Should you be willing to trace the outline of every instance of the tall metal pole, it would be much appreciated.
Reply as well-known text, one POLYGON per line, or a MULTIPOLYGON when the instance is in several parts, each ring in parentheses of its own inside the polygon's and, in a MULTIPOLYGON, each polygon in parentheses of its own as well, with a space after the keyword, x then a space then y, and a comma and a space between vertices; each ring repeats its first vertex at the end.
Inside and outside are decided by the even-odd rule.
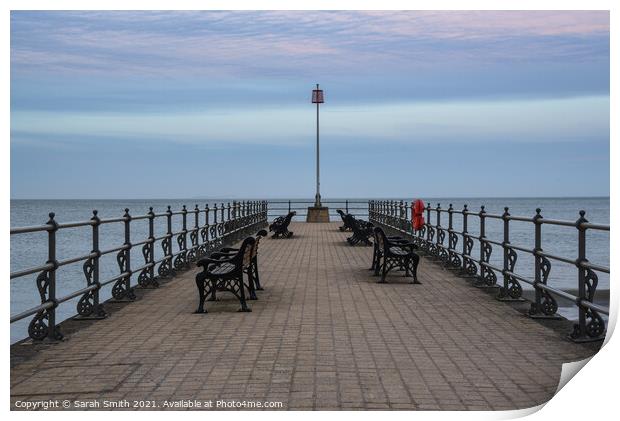
MULTIPOLYGON (((317 109, 316 122, 316 190, 315 203, 315 207, 321 207, 320 192, 320 187, 319 154, 319 148, 320 150, 319 141, 319 100, 316 104, 317 109)), ((316 84, 316 90, 319 91, 319 84, 316 84)))

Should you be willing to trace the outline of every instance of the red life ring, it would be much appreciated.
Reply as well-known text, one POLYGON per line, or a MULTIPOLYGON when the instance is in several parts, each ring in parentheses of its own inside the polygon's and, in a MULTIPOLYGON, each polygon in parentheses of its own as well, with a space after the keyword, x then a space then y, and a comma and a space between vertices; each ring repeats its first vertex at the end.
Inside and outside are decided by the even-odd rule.
POLYGON ((424 203, 421 199, 417 199, 412 205, 412 226, 414 231, 417 231, 421 230, 425 223, 423 213, 425 209, 424 203))

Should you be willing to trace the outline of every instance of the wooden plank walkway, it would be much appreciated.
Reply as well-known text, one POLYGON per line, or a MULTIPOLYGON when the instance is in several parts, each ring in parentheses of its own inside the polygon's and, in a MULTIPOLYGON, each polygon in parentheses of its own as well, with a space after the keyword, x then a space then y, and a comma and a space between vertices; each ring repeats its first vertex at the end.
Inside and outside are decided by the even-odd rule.
POLYGON ((281 402, 284 409, 427 409, 460 410, 516 409, 534 406, 550 399, 557 388, 562 364, 592 355, 593 348, 568 342, 561 334, 530 319, 426 259, 420 261, 419 278, 423 285, 409 285, 398 274, 389 278, 389 284, 378 284, 369 271, 372 248, 348 246, 336 224, 293 223, 294 238, 286 240, 263 239, 260 252, 260 272, 265 291, 259 292, 259 301, 251 301, 252 313, 237 313, 238 301, 224 294, 223 301, 207 304, 209 314, 192 314, 198 302, 192 269, 112 314, 108 319, 94 322, 71 334, 67 342, 39 347, 31 357, 11 365, 11 402, 51 400, 145 400, 161 402, 179 400, 281 402))

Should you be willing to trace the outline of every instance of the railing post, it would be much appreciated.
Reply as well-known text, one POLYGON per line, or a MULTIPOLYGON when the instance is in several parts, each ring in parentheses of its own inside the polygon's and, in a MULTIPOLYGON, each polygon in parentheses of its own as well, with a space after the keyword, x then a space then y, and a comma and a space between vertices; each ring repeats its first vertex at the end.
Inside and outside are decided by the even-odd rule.
POLYGON ((538 285, 546 285, 551 268, 551 263, 547 258, 542 255, 542 220, 541 209, 537 207, 536 214, 532 219, 535 229, 535 246, 533 251, 534 257, 534 276, 535 300, 531 305, 529 312, 530 317, 535 318, 559 318, 556 314, 558 306, 556 301, 553 296, 538 285))
POLYGON ((83 270, 87 283, 87 287, 95 286, 95 288, 83 294, 77 304, 77 315, 73 320, 83 320, 104 319, 107 315, 99 300, 99 293, 101 286, 99 279, 99 262, 101 254, 99 247, 99 230, 100 220, 97 210, 93 210, 93 217, 91 217, 92 233, 92 245, 91 256, 83 263, 83 270))
POLYGON ((221 202, 220 207, 220 219, 219 223, 217 227, 218 233, 218 235, 220 242, 217 247, 221 247, 224 244, 225 240, 225 221, 226 223, 225 216, 225 204, 221 202))
POLYGON ((219 241, 218 234, 218 210, 217 203, 215 203, 213 209, 213 224, 209 227, 210 237, 210 244, 209 248, 212 249, 216 247, 219 241))
POLYGON ((142 253, 144 258, 145 264, 150 265, 142 270, 138 277, 138 284, 143 288, 147 288, 151 286, 155 287, 159 286, 154 274, 154 257, 155 245, 154 222, 155 215, 151 206, 148 213, 149 235, 146 243, 142 246, 142 253))
POLYGON ((204 226, 200 230, 200 244, 198 250, 198 256, 201 257, 206 256, 209 250, 209 215, 210 209, 207 203, 205 206, 205 222, 204 226))
POLYGON ((56 271, 58 267, 58 262, 56 259, 56 232, 58 229, 58 223, 54 220, 55 215, 53 212, 48 214, 50 218, 46 224, 52 226, 48 231, 48 259, 46 263, 52 267, 41 272, 36 279, 36 283, 42 305, 47 304, 49 307, 38 312, 31 321, 28 328, 29 336, 34 340, 41 340, 46 339, 53 342, 54 341, 62 340, 63 336, 56 324, 56 309, 58 305, 56 297, 56 271))
POLYGON ((404 223, 403 229, 405 233, 410 233, 411 231, 411 225, 409 222, 409 217, 408 219, 409 213, 409 205, 407 201, 403 202, 404 210, 404 214, 403 225, 404 223))
POLYGON ((503 240, 502 244, 503 252, 503 268, 502 272, 503 278, 503 286, 500 288, 497 299, 504 301, 522 301, 522 287, 516 278, 508 273, 514 273, 514 271, 518 256, 516 252, 510 246, 510 224, 510 217, 509 208, 505 207, 502 215, 503 225, 503 240))
POLYGON ((448 262, 451 268, 455 269, 459 269, 461 266, 461 260, 456 251, 456 249, 458 242, 458 237, 454 229, 453 220, 454 208, 451 202, 448 209, 448 262))
POLYGON ((348 215, 349 211, 349 204, 348 200, 345 200, 345 211, 348 215))
POLYGON ((465 274, 467 271, 467 262, 468 258, 464 256, 468 255, 468 205, 464 203, 463 209, 461 212, 463 217, 462 230, 462 270, 465 274))
POLYGON ((117 255, 117 263, 119 267, 120 274, 124 276, 116 281, 112 289, 112 296, 114 301, 121 302, 133 301, 136 297, 130 284, 132 272, 131 267, 131 252, 132 246, 130 238, 130 227, 131 217, 127 207, 123 216, 124 230, 124 243, 122 248, 117 255))
POLYGON ((290 214, 291 210, 291 202, 292 201, 288 200, 288 211, 290 214))
POLYGON ((193 211, 194 215, 194 226, 191 231, 190 238, 192 246, 188 253, 187 258, 188 263, 196 261, 198 257, 199 237, 199 215, 200 211, 197 203, 195 207, 193 211))
POLYGON ((188 267, 187 256, 187 210, 186 205, 183 205, 182 210, 182 228, 181 232, 177 236, 177 244, 179 249, 179 253, 174 259, 173 265, 175 270, 182 270, 188 267))
MULTIPOLYGON (((578 256, 577 260, 579 264, 577 265, 578 273, 578 296, 580 301, 586 299, 585 276, 585 270, 581 264, 587 261, 586 256, 586 230, 582 228, 582 224, 587 221, 585 217, 585 212, 581 210, 580 217, 576 223, 578 231, 578 256)), ((586 327, 586 312, 582 306, 578 306, 579 310, 578 331, 581 337, 585 333, 586 327)))
POLYGON ((446 232, 441 223, 441 215, 442 209, 439 202, 436 207, 437 217, 437 253, 439 258, 443 263, 444 267, 449 261, 449 254, 446 249, 445 244, 445 236, 446 232))
MULTIPOLYGON (((414 209, 415 204, 413 200, 412 199, 410 206, 410 218, 408 221, 409 228, 408 228, 414 238, 417 237, 419 238, 418 233, 413 227, 414 209)), ((416 244, 418 244, 419 246, 419 241, 418 243, 416 239, 416 244)))
POLYGON ((241 201, 237 202, 233 202, 232 223, 231 221, 230 227, 233 232, 233 241, 236 241, 243 233, 244 209, 245 205, 245 201, 241 201))
POLYGON ((586 234, 587 228, 583 225, 589 222, 585 217, 585 211, 581 209, 579 219, 576 221, 575 225, 578 230, 578 256, 575 263, 578 271, 578 293, 577 304, 579 312, 579 316, 578 323, 573 325, 573 331, 570 335, 571 339, 576 342, 586 342, 604 339, 605 335, 605 322, 597 311, 587 308, 581 304, 585 301, 592 303, 594 300, 596 290, 598 283, 598 277, 594 271, 585 266, 588 262, 586 254, 586 234))
POLYGON ((485 218, 486 211, 484 205, 482 205, 480 210, 478 214, 479 218, 479 248, 480 246, 479 254, 480 258, 479 262, 480 268, 480 276, 482 280, 486 274, 486 269, 482 262, 484 262, 484 256, 485 258, 484 249, 484 240, 486 235, 485 218))
POLYGON ((427 252, 432 256, 436 256, 437 250, 433 240, 434 240, 435 230, 431 222, 431 206, 429 201, 426 208, 427 214, 427 218, 426 222, 427 230, 426 234, 427 234, 426 244, 427 252))
POLYGON ((480 287, 497 287, 496 283, 497 279, 494 271, 486 266, 485 264, 489 264, 492 251, 491 243, 488 242, 486 238, 486 212, 484 204, 479 212, 480 226, 480 234, 479 238, 480 254, 480 258, 479 262, 480 268, 480 274, 479 281, 474 285, 480 287))
POLYGON ((158 271, 159 276, 163 278, 173 275, 172 248, 172 215, 171 206, 168 206, 166 213, 167 227, 167 231, 166 235, 163 239, 161 244, 164 255, 164 258, 160 264, 158 271))

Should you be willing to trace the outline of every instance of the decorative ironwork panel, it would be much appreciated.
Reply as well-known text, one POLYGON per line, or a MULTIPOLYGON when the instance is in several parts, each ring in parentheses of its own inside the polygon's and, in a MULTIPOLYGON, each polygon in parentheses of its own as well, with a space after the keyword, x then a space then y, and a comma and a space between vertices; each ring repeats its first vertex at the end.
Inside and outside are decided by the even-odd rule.
POLYGON ((171 235, 167 235, 162 241, 161 246, 162 244, 162 249, 165 257, 160 264, 158 271, 159 276, 164 277, 172 276, 173 272, 172 267, 172 254, 171 235))
POLYGON ((437 227, 437 245, 436 243, 437 251, 437 255, 439 259, 443 262, 447 262, 449 260, 449 256, 447 251, 445 247, 444 248, 445 235, 445 231, 442 227, 437 227))
MULTIPOLYGON (((97 296, 99 288, 86 292, 79 300, 77 306, 77 312, 79 316, 86 317, 94 317, 101 318, 106 317, 106 313, 103 307, 98 302, 98 296, 97 296)), ((94 279, 95 259, 93 258, 88 258, 83 265, 83 270, 87 283, 88 287, 98 284, 94 279)))
MULTIPOLYGON (((510 275, 506 275, 507 284, 507 288, 501 287, 498 296, 499 298, 503 298, 518 299, 522 297, 522 288, 518 280, 514 276, 510 275)), ((508 264, 507 271, 514 273, 515 268, 518 256, 516 251, 509 247, 506 249, 508 264)))
POLYGON ((153 256, 154 247, 154 243, 151 241, 143 245, 141 249, 145 264, 151 264, 149 267, 142 269, 138 277, 138 284, 142 287, 147 288, 145 287, 153 286, 157 287, 159 285, 154 275, 154 264, 151 263, 154 261, 154 254, 153 256))
MULTIPOLYGON (((558 306, 557 302, 553 296, 543 289, 539 289, 538 292, 540 295, 540 302, 535 302, 531 304, 530 314, 534 315, 542 313, 545 316, 555 316, 558 306)), ((551 270, 551 263, 545 256, 538 256, 535 258, 539 259, 539 269, 540 283, 547 285, 548 276, 551 270)))
MULTIPOLYGON (((112 295, 115 300, 133 300, 136 298, 130 285, 130 280, 131 274, 124 276, 116 281, 112 289, 112 295)), ((123 274, 129 271, 129 250, 125 249, 120 251, 117 255, 117 263, 119 267, 120 273, 123 274)))
MULTIPOLYGON (((51 317, 49 309, 48 309, 38 311, 29 324, 28 331, 30 337, 35 340, 42 340, 46 338, 58 340, 61 340, 63 337, 58 328, 52 329, 50 319, 51 317), (53 333, 54 338, 49 336, 53 333)), ((49 291, 50 285, 50 271, 43 271, 36 277, 36 284, 40 297, 41 305, 50 301, 49 291)))
POLYGON ((474 241, 469 235, 465 234, 464 239, 465 253, 464 251, 463 262, 465 267, 465 271, 467 275, 472 276, 476 276, 478 269, 473 259, 470 257, 473 249, 474 241))
POLYGON ((450 231, 448 236, 449 250, 449 265, 454 268, 460 268, 462 263, 461 264, 461 259, 459 255, 454 251, 456 249, 458 242, 458 235, 454 232, 450 231))
POLYGON ((175 270, 181 270, 187 267, 186 250, 186 232, 181 232, 177 237, 177 242, 180 252, 174 259, 173 264, 175 270))
POLYGON ((491 243, 486 240, 482 239, 480 240, 481 250, 480 279, 481 283, 487 286, 494 286, 497 281, 497 277, 494 271, 483 264, 484 263, 489 263, 492 252, 492 247, 491 243))
MULTIPOLYGON (((581 332, 579 324, 575 324, 571 336, 574 340, 580 337, 585 333, 589 338, 597 338, 602 337, 605 332, 605 322, 598 312, 589 308, 584 308, 586 315, 586 323, 585 332, 581 332)), ((594 298, 598 282, 598 277, 595 272, 588 268, 585 272, 585 280, 586 294, 585 294, 587 301, 594 302, 594 298)))

